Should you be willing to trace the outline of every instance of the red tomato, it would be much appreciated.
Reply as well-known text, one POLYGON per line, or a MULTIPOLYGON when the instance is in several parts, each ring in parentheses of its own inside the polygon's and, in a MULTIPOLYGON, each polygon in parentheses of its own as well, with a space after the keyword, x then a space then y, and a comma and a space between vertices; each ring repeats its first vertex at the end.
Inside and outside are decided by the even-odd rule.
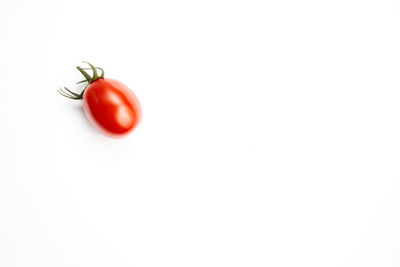
POLYGON ((104 78, 104 72, 102 68, 96 67, 88 63, 93 73, 92 77, 86 72, 84 68, 76 67, 86 79, 77 83, 85 82, 87 84, 84 90, 79 94, 72 92, 67 87, 60 88, 59 93, 64 96, 76 100, 83 100, 83 107, 86 115, 91 123, 101 132, 107 136, 117 138, 125 136, 133 130, 137 126, 141 119, 141 109, 139 101, 131 90, 121 82, 113 79, 104 78), (101 75, 98 75, 97 70, 101 70, 101 75))
POLYGON ((131 132, 137 125, 140 121, 141 117, 141 108, 138 99, 130 89, 119 81, 112 79, 103 78, 90 83, 83 95, 83 105, 85 113, 94 126, 103 133, 111 137, 121 137, 131 132))

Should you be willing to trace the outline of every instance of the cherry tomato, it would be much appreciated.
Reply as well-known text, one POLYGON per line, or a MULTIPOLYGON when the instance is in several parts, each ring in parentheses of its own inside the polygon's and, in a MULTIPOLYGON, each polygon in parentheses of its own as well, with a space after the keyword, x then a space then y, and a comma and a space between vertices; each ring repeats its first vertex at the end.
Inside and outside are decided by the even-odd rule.
POLYGON ((80 82, 88 82, 82 94, 77 94, 64 87, 65 88, 59 90, 60 94, 66 97, 77 100, 82 99, 85 113, 91 123, 102 133, 110 137, 119 138, 124 136, 131 132, 137 126, 141 119, 141 109, 139 101, 133 92, 125 85, 119 81, 113 79, 105 78, 103 69, 94 66, 88 63, 93 72, 92 78, 82 67, 77 67, 79 71, 83 74, 86 79, 80 82), (97 73, 97 68, 103 72, 100 76, 97 73))
POLYGON ((127 86, 116 80, 103 78, 92 82, 86 89, 83 95, 83 105, 85 113, 94 126, 103 133, 112 137, 121 137, 132 131, 138 124, 141 118, 141 108, 138 100, 132 91, 127 86))

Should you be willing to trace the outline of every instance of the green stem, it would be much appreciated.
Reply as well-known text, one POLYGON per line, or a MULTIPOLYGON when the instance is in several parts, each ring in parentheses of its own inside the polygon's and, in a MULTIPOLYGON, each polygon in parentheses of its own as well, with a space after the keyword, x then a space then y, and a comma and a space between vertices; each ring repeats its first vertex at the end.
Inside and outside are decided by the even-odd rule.
POLYGON ((83 68, 79 66, 76 67, 81 74, 85 77, 85 80, 80 81, 76 84, 84 83, 87 82, 88 83, 80 94, 75 93, 71 91, 67 88, 66 87, 58 89, 57 91, 63 96, 71 99, 78 100, 83 98, 83 96, 84 92, 89 84, 99 79, 105 78, 104 77, 104 71, 102 68, 98 67, 94 67, 91 63, 84 61, 83 62, 88 64, 91 68, 83 68), (90 70, 88 69, 92 70, 93 74, 91 77, 85 70, 90 70), (101 72, 100 77, 97 71, 98 68, 101 72))

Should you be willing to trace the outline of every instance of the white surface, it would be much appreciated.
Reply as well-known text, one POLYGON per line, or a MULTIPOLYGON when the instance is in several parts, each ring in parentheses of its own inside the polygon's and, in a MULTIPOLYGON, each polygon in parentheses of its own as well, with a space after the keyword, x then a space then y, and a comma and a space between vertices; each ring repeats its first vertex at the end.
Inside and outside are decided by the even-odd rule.
POLYGON ((206 266, 363 266, 400 266, 400 261, 400 5, 396 2, 379 0, 299 1, 37 1, 3 1, 0 6, 0 266, 5 267, 206 266), (83 59, 105 68, 106 76, 121 80, 136 93, 143 106, 143 122, 135 133, 123 140, 113 140, 98 134, 87 122, 79 104, 59 96, 55 90, 61 85, 72 86, 81 77, 75 67, 83 59))

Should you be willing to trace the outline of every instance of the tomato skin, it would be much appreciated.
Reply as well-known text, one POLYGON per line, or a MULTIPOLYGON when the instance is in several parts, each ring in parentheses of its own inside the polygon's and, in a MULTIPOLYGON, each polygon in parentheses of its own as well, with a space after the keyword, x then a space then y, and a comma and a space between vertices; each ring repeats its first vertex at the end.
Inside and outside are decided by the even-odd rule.
POLYGON ((85 113, 91 123, 101 132, 109 137, 118 138, 124 137, 133 130, 137 126, 141 119, 142 114, 140 104, 137 98, 131 90, 122 83, 116 80, 107 78, 101 78, 90 83, 83 94, 83 105, 85 113))

